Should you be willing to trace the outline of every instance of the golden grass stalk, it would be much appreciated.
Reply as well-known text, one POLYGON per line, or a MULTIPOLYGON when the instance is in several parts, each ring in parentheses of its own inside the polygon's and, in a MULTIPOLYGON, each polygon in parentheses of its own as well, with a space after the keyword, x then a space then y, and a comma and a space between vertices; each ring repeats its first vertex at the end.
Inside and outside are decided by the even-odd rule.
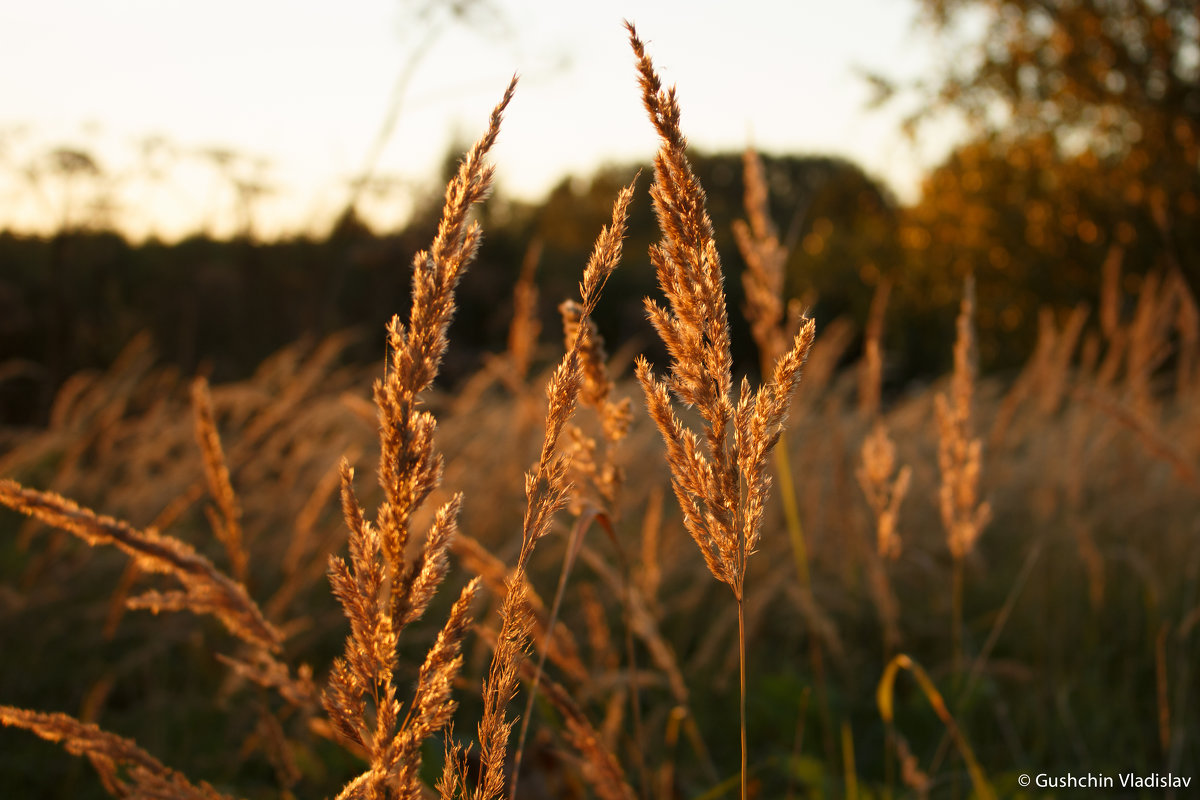
MULTIPOLYGON (((532 686, 537 685, 545 698, 561 715, 564 737, 580 756, 582 777, 591 785, 597 796, 609 800, 632 800, 635 796, 618 761, 602 735, 591 723, 565 687, 541 674, 541 667, 524 658, 516 665, 520 678, 532 686)), ((515 795, 518 784, 515 779, 510 788, 510 795, 515 795)), ((519 772, 520 761, 514 764, 514 779, 519 772)), ((499 641, 497 636, 493 641, 493 647, 499 641)))
MULTIPOLYGON (((742 278, 746 301, 744 312, 759 351, 761 375, 769 375, 776 360, 782 355, 802 320, 801 300, 793 299, 785 306, 786 268, 794 238, 790 233, 787 242, 781 241, 769 209, 769 187, 762 159, 753 148, 746 148, 743 158, 745 220, 736 220, 732 226, 735 239, 746 265, 742 278)), ((773 454, 783 513, 799 584, 799 606, 806 622, 815 634, 809 648, 821 706, 825 708, 827 695, 821 666, 823 643, 836 651, 838 644, 831 624, 818 606, 812 590, 809 560, 809 547, 797 500, 787 432, 783 430, 773 454)), ((806 362, 806 381, 812 398, 827 383, 851 335, 850 325, 836 319, 812 350, 806 362)), ((809 292, 804 302, 810 302, 814 293, 809 292)), ((798 210, 794 223, 799 221, 802 210, 798 210)))
MULTIPOLYGON (((543 678, 542 693, 563 717, 567 739, 582 757, 582 776, 591 786, 601 800, 633 800, 636 796, 617 760, 605 744, 601 735, 595 729, 569 694, 561 685, 543 678)), ((532 671, 526 662, 527 673, 532 671)))
POLYGON ((938 427, 938 459, 941 475, 939 508, 953 562, 952 589, 952 634, 956 672, 961 668, 962 650, 962 630, 963 560, 972 552, 978 538, 991 516, 990 504, 978 498, 982 456, 982 441, 974 436, 971 417, 975 380, 973 320, 974 306, 974 280, 969 277, 964 288, 964 294, 956 324, 957 332, 954 350, 954 366, 949 394, 940 393, 934 397, 938 427))
MULTIPOLYGON (((533 617, 528 600, 527 565, 537 542, 549 533, 554 515, 568 504, 571 491, 568 456, 558 453, 560 438, 577 405, 585 379, 584 352, 589 331, 587 324, 598 300, 600 292, 620 260, 627 213, 633 192, 632 184, 620 192, 614 204, 613 223, 601 231, 580 283, 580 322, 576 336, 551 377, 547 387, 548 403, 545 432, 538 463, 525 477, 526 501, 521 548, 501 608, 501 626, 483 691, 484 709, 478 730, 482 766, 480 780, 472 796, 476 800, 496 800, 504 791, 504 766, 512 725, 505 713, 516 692, 521 665, 529 646, 533 617)), ((516 776, 510 791, 516 797, 516 776)))
MULTIPOLYGON (((775 362, 785 351, 801 320, 800 305, 794 301, 785 310, 784 295, 789 248, 780 241, 776 227, 770 216, 768 201, 769 191, 762 160, 756 151, 749 147, 744 154, 744 204, 747 220, 735 220, 732 231, 746 264, 742 279, 746 300, 744 315, 751 324, 751 332, 759 351, 762 374, 766 377, 775 362)), ((776 471, 781 485, 780 494, 799 579, 806 596, 811 592, 807 544, 796 498, 786 433, 781 433, 779 446, 775 451, 776 471)))
POLYGON ((443 769, 434 788, 439 800, 454 800, 467 794, 464 781, 469 772, 466 749, 455 739, 453 732, 453 724, 447 726, 446 742, 444 750, 443 769))
POLYGON ((651 413, 666 442, 673 486, 683 508, 685 525, 697 543, 712 574, 741 597, 747 557, 754 549, 760 536, 768 480, 763 463, 782 430, 786 406, 813 338, 814 326, 810 319, 795 336, 791 348, 776 361, 772 382, 756 392, 744 380, 737 404, 733 403, 729 331, 721 269, 703 193, 685 156, 685 141, 678 127, 679 109, 673 91, 664 92, 641 42, 630 24, 631 42, 638 59, 644 103, 664 143, 655 157, 656 179, 651 191, 664 239, 649 251, 670 310, 647 298, 647 313, 672 357, 672 372, 666 381, 656 379, 648 362, 640 358, 636 368, 651 413), (681 423, 674 410, 670 395, 697 408, 704 421, 704 441, 681 423), (739 478, 746 483, 744 504, 739 495, 739 478))
MULTIPOLYGON (((295 676, 277 656, 284 636, 270 623, 248 593, 243 582, 232 579, 182 541, 159 533, 156 525, 143 530, 107 516, 100 515, 54 493, 33 491, 10 480, 0 480, 0 504, 76 536, 92 546, 112 545, 132 557, 117 598, 127 606, 155 611, 182 610, 211 615, 248 646, 244 661, 217 656, 233 668, 234 673, 277 691, 286 701, 308 713, 314 708, 315 689, 309 669, 303 665, 295 676), (168 574, 182 586, 176 591, 149 591, 126 601, 128 589, 140 573, 168 574)), ((62 714, 46 714, 5 707, 3 723, 26 728, 51 741, 61 742, 68 752, 87 757, 97 769, 104 787, 115 796, 152 797, 224 797, 203 783, 198 788, 160 764, 129 741, 62 714)), ((234 533, 222 537, 236 569, 245 567, 237 518, 239 514, 213 420, 206 385, 197 386, 197 434, 212 488, 224 519, 211 515, 218 532, 234 533)), ((185 508, 187 503, 173 503, 158 518, 164 525, 185 508)), ((278 743, 282 733, 273 717, 264 735, 278 743)), ((199 497, 200 490, 186 493, 188 503, 199 497)))
POLYGON ((89 758, 100 774, 105 786, 116 796, 150 800, 154 798, 176 798, 180 800, 228 800, 229 796, 219 792, 207 783, 192 784, 181 774, 165 766, 130 740, 102 730, 93 724, 82 722, 62 713, 44 713, 0 705, 0 724, 25 729, 48 741, 59 743, 71 754, 89 758))
POLYGON ((200 376, 193 383, 191 388, 195 419, 195 434, 202 453, 205 473, 210 492, 221 514, 219 518, 210 511, 208 518, 218 539, 223 545, 229 559, 231 572, 238 581, 244 583, 246 579, 248 558, 244 545, 241 523, 242 510, 232 486, 230 474, 215 422, 210 391, 207 380, 200 376))
POLYGON ((282 638, 279 632, 265 617, 242 585, 221 572, 184 542, 151 529, 140 531, 124 522, 94 512, 56 494, 27 489, 11 480, 0 479, 0 504, 73 534, 92 546, 109 545, 117 547, 133 558, 144 573, 168 574, 183 586, 180 591, 166 593, 148 592, 129 601, 131 605, 152 610, 188 610, 194 613, 213 615, 231 633, 257 649, 274 652, 280 649, 282 638))
POLYGON ((900 643, 900 607, 888 577, 887 562, 900 558, 901 544, 897 523, 900 515, 900 507, 912 479, 912 469, 906 465, 895 476, 895 448, 880 410, 883 385, 883 322, 892 288, 890 281, 882 281, 875 289, 866 325, 863 358, 858 375, 858 410, 865 420, 876 420, 864 442, 856 475, 875 520, 875 549, 865 557, 872 598, 883 626, 883 650, 889 655, 900 643))
POLYGON ((1169 329, 1174 313, 1174 297, 1161 273, 1153 272, 1144 277, 1139 288, 1135 311, 1127 329, 1127 346, 1125 356, 1125 382, 1131 405, 1139 413, 1153 417, 1160 410, 1153 384, 1153 376, 1170 355, 1172 348, 1168 341, 1169 329))
POLYGON ((281 795, 284 800, 293 800, 292 788, 304 778, 296 755, 279 718, 262 706, 259 713, 260 718, 256 730, 256 737, 275 773, 278 784, 282 790, 281 795))
MULTIPOLYGON (((335 660, 330 680, 322 699, 333 726, 343 739, 367 752, 371 767, 347 786, 339 797, 419 797, 420 789, 418 778, 422 742, 448 724, 456 706, 450 695, 451 683, 462 667, 461 644, 470 622, 469 607, 480 585, 477 578, 464 588, 420 669, 418 683, 405 717, 401 721, 394 677, 397 635, 402 626, 392 615, 384 587, 384 563, 381 536, 356 507, 346 513, 352 525, 350 546, 352 569, 339 558, 331 557, 330 579, 334 593, 342 603, 351 625, 345 657, 335 660)), ((353 503, 351 486, 352 470, 344 466, 344 497, 348 505, 353 503)))
POLYGON ((912 470, 908 464, 896 471, 895 445, 890 438, 885 421, 878 418, 869 436, 864 439, 861 454, 861 462, 855 473, 874 516, 876 538, 874 552, 867 555, 866 562, 871 590, 883 627, 885 652, 890 653, 900 644, 899 616, 900 610, 887 573, 886 562, 898 560, 903 548, 898 529, 899 510, 911 484, 912 470))
POLYGON ((607 619, 607 613, 602 601, 602 596, 591 582, 579 585, 580 602, 584 615, 592 669, 597 672, 614 672, 619 666, 619 653, 615 646, 612 631, 607 619))
MULTIPOLYGON (((320 478, 297 515, 294 527, 281 561, 284 580, 266 604, 266 611, 277 619, 303 590, 326 573, 328 565, 328 555, 332 548, 329 533, 324 537, 324 541, 314 541, 315 529, 322 515, 339 492, 341 484, 341 465, 339 461, 320 478)), ((356 462, 360 453, 354 451, 343 457, 351 463, 356 462)))
POLYGON ((1056 413, 1067 393, 1072 363, 1089 314, 1087 304, 1079 304, 1071 312, 1060 332, 1053 309, 1043 307, 1039 313, 1039 328, 1037 342, 1032 356, 1006 396, 998 412, 989 435, 989 441, 993 446, 1003 442, 1019 407, 1029 397, 1037 398, 1037 413, 1043 417, 1056 413))
POLYGON ((671 374, 660 381, 645 358, 638 359, 636 371, 651 415, 665 440, 673 488, 682 510, 685 527, 698 546, 712 575, 732 589, 739 610, 741 770, 743 800, 747 795, 746 689, 744 589, 748 558, 759 542, 770 478, 766 469, 766 458, 779 439, 790 399, 814 336, 813 321, 806 322, 774 364, 771 384, 753 392, 744 379, 736 404, 732 397, 732 362, 723 276, 704 193, 686 157, 686 142, 679 125, 680 111, 673 88, 665 91, 632 24, 626 23, 637 64, 644 105, 662 142, 655 158, 655 180, 650 192, 663 237, 649 252, 669 310, 646 298, 646 312, 672 358, 671 374), (683 424, 672 405, 672 394, 683 404, 695 407, 703 420, 703 439, 683 424))
MULTIPOLYGON (((619 490, 625 476, 616 460, 617 448, 627 435, 632 418, 631 403, 628 399, 614 399, 615 385, 608 373, 605 342, 585 306, 570 299, 560 304, 559 309, 563 322, 564 340, 567 350, 578 349, 581 373, 580 402, 594 410, 600 421, 604 445, 602 458, 596 459, 597 445, 575 426, 569 426, 573 442, 571 464, 576 501, 581 507, 576 513, 582 513, 582 499, 589 486, 594 496, 590 502, 612 519, 616 518, 619 490)), ((630 184, 621 190, 614 204, 611 225, 603 228, 589 260, 588 270, 601 268, 600 262, 605 259, 611 260, 610 273, 620 258, 629 206, 638 174, 630 184)))
POLYGON ((1170 466, 1178 479, 1194 491, 1200 492, 1200 468, 1193 461, 1191 455, 1187 453, 1163 431, 1159 425, 1145 414, 1100 392, 1079 390, 1076 397, 1096 406, 1112 417, 1116 421, 1134 433, 1149 455, 1170 466))
MULTIPOLYGON (((682 723, 696 757, 711 779, 715 780, 717 772, 690 708, 690 694, 676 653, 661 631, 656 614, 650 609, 655 599, 636 586, 632 585, 593 549, 585 546, 580 554, 589 567, 609 588, 613 593, 620 594, 625 598, 626 623, 630 632, 642 641, 654 666, 662 673, 678 709, 683 713, 682 723)), ((632 689, 637 683, 632 676, 629 681, 632 689)))
POLYGON ((889 434, 886 422, 880 413, 882 380, 882 351, 881 342, 890 282, 884 281, 877 287, 872 300, 865 336, 864 356, 859 375, 859 412, 868 419, 874 418, 873 431, 863 440, 860 463, 856 471, 856 476, 870 506, 875 523, 875 549, 865 558, 871 591, 884 630, 884 651, 889 654, 900 644, 899 607, 887 573, 886 562, 898 559, 902 550, 902 542, 898 532, 899 509, 911 482, 911 468, 906 465, 896 472, 895 446, 889 434))
POLYGON ((507 347, 512 376, 515 382, 514 386, 524 386, 536 348, 541 328, 541 323, 538 314, 538 291, 535 274, 543 248, 541 240, 536 239, 529 244, 523 259, 518 280, 513 292, 513 316, 508 332, 507 347))
POLYGON ((751 324, 751 332, 760 353, 765 373, 779 356, 787 349, 789 342, 788 330, 797 327, 801 319, 798 306, 785 307, 783 299, 789 250, 780 241, 776 227, 770 216, 768 201, 769 191, 761 158, 755 150, 748 148, 743 155, 744 173, 744 203, 747 219, 734 221, 733 228, 735 240, 746 264, 742 279, 746 299, 745 316, 751 324))
POLYGON ((884 281, 877 287, 872 300, 865 334, 864 355, 859 378, 859 410, 866 420, 874 419, 873 431, 864 439, 861 451, 861 463, 855 474, 876 520, 876 553, 880 558, 894 560, 899 557, 903 547, 896 528, 899 509, 911 482, 911 468, 906 465, 892 477, 896 469, 895 446, 890 436, 886 423, 880 414, 882 381, 882 338, 886 308, 890 291, 890 281, 884 281))
MULTIPOLYGON (((580 341, 584 380, 581 392, 581 401, 593 409, 600 421, 602 445, 575 426, 570 427, 573 498, 571 510, 578 518, 572 533, 555 602, 555 610, 559 606, 568 574, 582 545, 584 535, 593 521, 599 522, 616 544, 614 526, 620 515, 619 493, 624 482, 624 471, 617 457, 618 449, 627 435, 632 418, 631 403, 628 398, 614 399, 615 385, 609 376, 604 341, 594 323, 583 315, 578 304, 568 301, 560 305, 566 342, 580 341)), ((637 660, 633 645, 635 592, 628 564, 618 546, 621 565, 621 578, 614 587, 621 599, 626 620, 625 641, 629 679, 626 688, 611 695, 606 729, 612 741, 621 715, 623 697, 628 697, 632 710, 635 741, 643 741, 641 705, 637 680, 637 660)), ((643 764, 641 775, 644 788, 646 775, 643 764)), ((528 721, 531 706, 527 706, 525 725, 528 721)))
POLYGON ((971 417, 975 380, 973 318, 974 304, 973 280, 968 279, 957 321, 957 334, 954 350, 954 367, 949 394, 939 393, 935 398, 939 434, 938 461, 942 476, 939 500, 939 506, 951 553, 957 561, 970 553, 990 516, 988 503, 978 501, 978 488, 981 466, 982 442, 974 437, 971 417))
POLYGON ((860 465, 856 473, 857 478, 875 518, 876 526, 876 551, 879 557, 890 560, 896 560, 902 552, 902 544, 897 528, 899 509, 910 486, 912 470, 907 464, 896 471, 895 446, 883 421, 878 419, 871 433, 863 442, 860 465))
POLYGON ((307 710, 315 707, 319 695, 314 681, 311 667, 305 663, 298 667, 294 677, 286 665, 270 657, 261 650, 251 654, 248 660, 241 660, 218 654, 217 658, 228 666, 233 673, 262 687, 275 690, 282 698, 295 707, 307 710))
POLYGON ((662 582, 663 574, 660 552, 662 545, 663 506, 664 492, 660 486, 656 486, 651 489, 641 523, 641 562, 637 577, 637 586, 651 604, 657 603, 659 590, 662 582))
POLYGON ((859 378, 859 411, 864 419, 871 420, 880 414, 883 371, 882 340, 886 310, 891 290, 891 281, 886 279, 877 285, 871 301, 866 328, 864 332, 864 353, 859 378))
MULTIPOLYGON (((533 586, 526 588, 526 600, 533 618, 532 635, 535 641, 541 642, 548 657, 559 669, 577 683, 586 684, 590 679, 587 667, 581 660, 578 643, 569 628, 559 623, 550 628, 549 619, 550 615, 545 603, 533 586)), ((456 535, 451 547, 463 567, 481 578, 487 591, 502 604, 509 588, 512 573, 502 561, 467 534, 460 532, 456 535)))
POLYGON ((1176 392, 1181 397, 1192 391, 1200 374, 1200 310, 1197 306, 1196 299, 1179 273, 1174 271, 1171 276, 1170 287, 1177 299, 1177 309, 1175 324, 1179 342, 1177 363, 1176 392))
POLYGON ((592 321, 583 316, 583 309, 573 301, 564 301, 559 307, 564 327, 564 336, 568 344, 579 340, 583 374, 580 400, 595 411, 600 421, 603 440, 603 453, 598 453, 597 443, 575 426, 571 426, 572 446, 572 477, 580 512, 588 494, 592 495, 590 502, 614 519, 619 505, 618 495, 625 476, 616 458, 618 447, 627 435, 632 418, 631 401, 627 398, 618 400, 613 397, 615 386, 608 373, 604 339, 592 321))
POLYGON ((340 798, 420 798, 423 788, 419 780, 422 742, 449 724, 457 703, 451 698, 451 684, 462 668, 461 646, 470 622, 469 607, 479 588, 479 579, 472 580, 462 591, 420 669, 416 689, 403 717, 394 678, 397 640, 402 629, 422 616, 447 572, 447 551, 456 531, 461 495, 457 494, 437 509, 418 555, 406 561, 411 519, 442 480, 443 459, 434 446, 436 418, 419 408, 421 394, 431 386, 448 343, 446 334, 455 308, 454 292, 460 277, 475 254, 481 235, 478 225, 466 221, 470 207, 485 197, 491 184, 492 168, 483 161, 498 134, 502 115, 515 90, 515 77, 491 115, 488 130, 465 156, 456 175, 448 183, 441 222, 430 250, 420 252, 414 257, 410 319, 406 326, 395 316, 388 326, 389 364, 384 378, 375 382, 374 397, 380 421, 381 450, 379 479, 385 495, 373 521, 367 520, 353 490, 353 470, 344 459, 341 468, 343 514, 350 532, 350 565, 339 557, 329 557, 329 579, 351 625, 344 656, 336 660, 322 700, 334 728, 349 745, 364 750, 371 766, 343 789, 340 798))
MULTIPOLYGON (((541 642, 536 667, 532 669, 527 680, 529 687, 514 754, 514 763, 509 798, 515 800, 525 743, 532 719, 534 702, 544 670, 547 659, 551 651, 553 642, 548 639, 541 642)), ((592 522, 599 515, 593 509, 576 518, 567 541, 559 578, 547 625, 547 629, 554 629, 557 625, 567 584, 575 563, 583 538, 592 522)))
POLYGON ((432 445, 437 423, 430 413, 418 410, 419 397, 432 383, 448 344, 447 331, 455 309, 454 291, 467 264, 473 259, 481 237, 479 226, 466 220, 471 206, 482 200, 490 189, 493 170, 482 161, 498 135, 502 113, 515 90, 515 77, 498 106, 493 110, 488 130, 465 156, 455 177, 448 184, 442 218, 431 248, 414 256, 410 320, 406 326, 395 316, 388 326, 390 364, 384 379, 375 383, 374 396, 381 423, 381 451, 379 480, 386 496, 376 520, 390 573, 391 615, 403 625, 418 617, 431 595, 425 591, 435 576, 443 572, 444 544, 452 537, 457 500, 451 500, 438 511, 439 524, 429 531, 429 545, 417 562, 405 568, 404 553, 410 534, 409 525, 412 515, 439 483, 444 461, 432 445))

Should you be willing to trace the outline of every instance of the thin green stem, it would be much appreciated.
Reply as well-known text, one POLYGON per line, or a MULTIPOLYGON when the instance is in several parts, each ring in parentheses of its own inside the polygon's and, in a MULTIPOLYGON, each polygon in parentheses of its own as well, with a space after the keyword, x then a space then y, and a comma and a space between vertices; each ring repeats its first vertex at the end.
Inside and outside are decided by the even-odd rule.
POLYGON ((852 729, 848 720, 843 720, 841 724, 841 734, 843 769, 843 776, 845 795, 846 800, 858 800, 858 787, 852 729))
POLYGON ((780 496, 782 500, 785 518, 791 544, 797 572, 803 590, 807 593, 811 589, 807 547, 795 493, 795 486, 790 465, 786 432, 780 435, 774 451, 780 496))
MULTIPOLYGON (((786 430, 780 436, 774 451, 777 481, 801 592, 806 602, 815 605, 812 593, 807 545, 795 493, 795 485, 790 464, 789 449, 786 430)), ((829 712, 827 689, 824 678, 822 649, 819 638, 815 635, 811 638, 810 659, 816 684, 818 707, 821 712, 826 748, 832 745, 832 718, 829 712)))

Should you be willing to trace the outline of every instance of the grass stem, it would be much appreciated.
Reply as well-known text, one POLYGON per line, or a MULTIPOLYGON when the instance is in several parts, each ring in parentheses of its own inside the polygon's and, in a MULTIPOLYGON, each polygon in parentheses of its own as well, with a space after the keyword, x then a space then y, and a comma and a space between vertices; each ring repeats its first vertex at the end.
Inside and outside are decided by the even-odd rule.
POLYGON ((739 633, 740 694, 740 727, 741 749, 741 800, 747 800, 748 766, 747 724, 746 713, 747 682, 746 677, 746 637, 745 632, 744 597, 740 593, 737 598, 739 633))
POLYGON ((962 626, 963 622, 963 559, 956 556, 953 560, 952 579, 952 616, 951 623, 953 672, 956 683, 960 680, 964 664, 962 626))
POLYGON ((786 431, 781 434, 774 452, 780 494, 797 573, 802 589, 806 594, 811 591, 811 586, 807 545, 795 495, 794 482, 791 468, 786 431))

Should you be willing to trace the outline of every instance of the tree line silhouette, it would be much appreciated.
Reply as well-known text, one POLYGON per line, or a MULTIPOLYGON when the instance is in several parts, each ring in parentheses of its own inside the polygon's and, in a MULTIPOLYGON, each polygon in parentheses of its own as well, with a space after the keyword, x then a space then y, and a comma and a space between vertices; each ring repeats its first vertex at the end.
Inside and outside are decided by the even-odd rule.
MULTIPOLYGON (((949 112, 967 121, 972 134, 925 177, 917 201, 905 206, 857 166, 836 158, 764 153, 775 222, 790 247, 787 288, 823 324, 843 316, 862 328, 874 286, 885 280, 894 286, 887 324, 890 386, 942 373, 964 277, 976 276, 979 344, 985 370, 1018 364, 1032 348, 1041 307, 1064 313, 1083 302, 1095 307, 1103 264, 1119 261, 1127 283, 1156 270, 1180 274, 1196 295, 1200 280, 1200 20, 1185 0, 1139 3, 1124 0, 1038 1, 923 0, 923 24, 953 44, 950 62, 931 81, 904 87, 871 75, 884 103, 891 95, 915 92, 920 99, 908 130, 916 137, 930 119, 949 112), (965 38, 957 21, 971 9, 986 11, 987 29, 982 39, 965 38)), ((106 365, 135 332, 149 331, 163 360, 222 379, 244 376, 273 350, 302 336, 321 337, 346 328, 373 331, 408 304, 408 258, 431 236, 440 197, 430 192, 400 231, 373 232, 350 206, 329 235, 259 241, 248 216, 240 234, 224 241, 198 234, 175 244, 131 243, 115 232, 104 208, 64 213, 59 229, 50 237, 0 233, 0 416, 11 423, 43 419, 54 391, 72 371, 106 365)), ((539 248, 537 275, 544 330, 554 330, 557 303, 574 290, 574 277, 615 193, 641 165, 605 166, 588 178, 564 179, 539 203, 521 203, 499 193, 483 207, 485 238, 479 265, 466 277, 446 381, 460 380, 503 340, 512 309, 511 292, 528 249, 539 248)), ((654 349, 640 300, 654 288, 645 255, 655 231, 648 203, 631 208, 626 263, 616 274, 596 318, 609 340, 654 349)), ((708 190, 721 253, 732 276, 743 269, 730 227, 742 214, 742 160, 738 153, 697 154, 696 171, 708 190)), ((102 169, 85 151, 57 147, 43 165, 86 183, 102 169)), ((746 331, 735 331, 739 368, 752 372, 757 361, 746 331)), ((363 342, 349 356, 369 360, 380 356, 363 342)), ((741 281, 730 280, 731 303, 740 303, 741 281)))

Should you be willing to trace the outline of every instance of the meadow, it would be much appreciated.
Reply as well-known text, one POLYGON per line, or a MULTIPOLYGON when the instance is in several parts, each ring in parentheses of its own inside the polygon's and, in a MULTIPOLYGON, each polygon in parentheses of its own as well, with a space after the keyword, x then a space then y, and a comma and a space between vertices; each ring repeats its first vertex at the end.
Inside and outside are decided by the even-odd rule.
POLYGON ((216 383, 158 364, 151 341, 135 338, 110 368, 76 374, 59 391, 45 428, 5 429, 0 457, 0 547, 0 794, 16 797, 425 797, 462 798, 971 797, 1067 796, 1020 783, 1021 776, 1118 775, 1200 777, 1195 685, 1200 593, 1200 314, 1185 281, 1169 269, 1127 281, 1119 248, 1098 266, 1095 305, 1040 314, 1035 348, 1018 373, 980 374, 973 330, 978 305, 969 277, 945 349, 954 370, 936 382, 885 393, 887 282, 877 285, 868 316, 819 328, 783 297, 785 252, 757 155, 746 153, 743 219, 712 221, 687 156, 679 106, 630 28, 643 101, 661 146, 653 166, 612 197, 612 215, 563 310, 562 336, 537 320, 537 283, 527 269, 512 291, 512 326, 478 373, 448 391, 434 379, 454 336, 455 288, 480 242, 470 209, 489 192, 488 148, 500 132, 508 92, 448 187, 437 237, 413 259, 411 314, 370 335, 386 341, 386 361, 364 365, 343 357, 355 334, 297 343, 268 358, 249 379, 216 383), (662 293, 645 304, 667 358, 651 366, 592 322, 613 270, 655 270, 662 293), (760 357, 761 389, 732 370, 729 316, 744 314, 760 357), (663 238, 648 254, 621 249, 630 205, 653 203, 663 238), (712 225, 731 225, 746 271, 724 276, 712 225), (745 307, 726 308, 725 282, 742 281, 745 307))

